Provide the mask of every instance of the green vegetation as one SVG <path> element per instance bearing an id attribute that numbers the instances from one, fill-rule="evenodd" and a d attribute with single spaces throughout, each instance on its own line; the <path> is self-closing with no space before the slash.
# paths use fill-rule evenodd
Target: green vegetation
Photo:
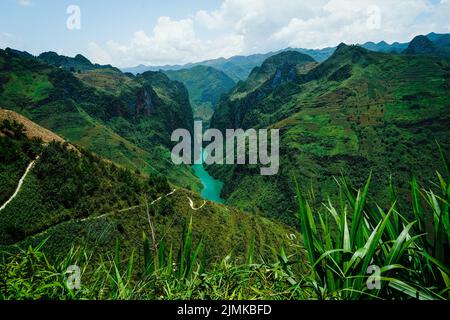
<path id="1" fill-rule="evenodd" d="M 0 300 L 18 300 L 57 299 L 61 300 L 86 299 L 111 299 L 115 300 L 138 299 L 154 300 L 181 299 L 255 299 L 263 297 L 271 299 L 288 299 L 293 297 L 284 272 L 286 266 L 280 263 L 268 264 L 249 264 L 253 258 L 253 251 L 248 252 L 247 262 L 237 265 L 228 256 L 214 267 L 213 271 L 204 272 L 203 256 L 205 252 L 204 242 L 192 243 L 191 225 L 190 223 L 182 239 L 182 248 L 177 255 L 173 249 L 166 250 L 162 242 L 156 250 L 148 244 L 147 237 L 143 237 L 142 256 L 137 257 L 134 252 L 123 260 L 121 246 L 117 243 L 114 253 L 98 263 L 92 263 L 93 255 L 86 249 L 72 249 L 62 258 L 56 262 L 50 262 L 43 252 L 45 240 L 36 246 L 21 250 L 14 254 L 6 253 L 1 261 L 0 278 L 2 282 L 0 289 Z M 70 289 L 67 280 L 67 270 L 70 265 L 81 266 L 81 290 Z"/>
<path id="2" fill-rule="evenodd" d="M 167 184 L 165 176 L 142 175 L 121 167 L 74 146 L 52 142 L 45 145 L 37 139 L 28 140 L 23 125 L 5 120 L 0 125 L 0 144 L 2 157 L 1 168 L 9 169 L 2 172 L 2 179 L 8 182 L 8 188 L 2 188 L 2 204 L 11 197 L 26 166 L 34 159 L 34 165 L 27 175 L 17 195 L 0 213 L 0 246 L 3 250 L 11 252 L 37 245 L 46 239 L 45 254 L 52 261 L 66 254 L 73 246 L 89 248 L 94 257 L 91 262 L 99 262 L 113 252 L 118 240 L 125 254 L 134 251 L 142 241 L 142 232 L 150 234 L 156 243 L 163 241 L 176 251 L 186 222 L 195 218 L 197 229 L 192 233 L 195 240 L 203 239 L 207 245 L 207 254 L 203 257 L 205 264 L 209 265 L 221 259 L 224 251 L 232 253 L 235 259 L 242 260 L 250 240 L 254 239 L 254 249 L 266 256 L 274 256 L 271 247 L 289 242 L 288 235 L 297 233 L 292 229 L 263 217 L 227 208 L 222 205 L 202 200 L 196 193 Z M 23 159 L 21 167 L 15 159 Z"/>
<path id="3" fill-rule="evenodd" d="M 245 260 L 234 261 L 231 254 L 210 265 L 205 264 L 205 255 L 208 250 L 208 242 L 201 237 L 195 242 L 193 232 L 196 227 L 196 218 L 187 221 L 177 249 L 144 234 L 140 244 L 131 253 L 123 254 L 121 243 L 117 240 L 111 254 L 98 262 L 88 249 L 72 249 L 51 264 L 42 251 L 46 245 L 45 240 L 32 247 L 3 255 L 0 277 L 5 284 L 0 291 L 1 299 L 246 299 L 402 299 L 450 299 L 449 245 L 450 235 L 448 212 L 450 198 L 448 172 L 445 178 L 438 173 L 441 190 L 437 193 L 419 186 L 415 177 L 411 183 L 411 206 L 408 211 L 400 212 L 394 190 L 391 188 L 391 203 L 386 211 L 369 200 L 370 177 L 363 190 L 354 190 L 344 179 L 338 180 L 341 198 L 338 204 L 324 203 L 321 209 L 314 209 L 297 188 L 299 218 L 304 245 L 298 240 L 293 241 L 290 248 L 293 254 L 286 254 L 283 245 L 272 250 L 278 253 L 275 259 L 268 259 L 263 255 L 257 256 L 253 241 L 249 242 Z M 68 288 L 66 270 L 69 265 L 78 265 L 81 269 L 81 287 L 78 291 Z M 368 272 L 370 266 L 377 266 L 379 274 Z M 305 264 L 303 246 L 309 263 Z"/>
<path id="4" fill-rule="evenodd" d="M 46 52 L 41 54 L 36 58 L 50 65 L 63 68 L 68 71 L 81 73 L 83 71 L 101 69 L 111 69 L 116 71 L 120 71 L 118 69 L 114 68 L 110 65 L 104 65 L 92 64 L 87 58 L 80 54 L 79 54 L 72 58 L 60 55 L 54 52 Z"/>
<path id="5" fill-rule="evenodd" d="M 450 229 L 448 212 L 450 196 L 449 182 L 438 173 L 441 186 L 440 194 L 436 194 L 430 189 L 420 188 L 415 177 L 411 183 L 411 190 L 410 194 L 412 203 L 408 211 L 400 212 L 395 194 L 392 189 L 390 206 L 385 210 L 368 200 L 370 177 L 363 190 L 353 191 L 344 178 L 339 181 L 341 198 L 339 207 L 329 203 L 323 205 L 324 210 L 314 210 L 298 190 L 301 228 L 312 271 L 312 276 L 322 298 L 329 299 L 367 299 L 379 298 L 388 299 L 415 298 L 423 300 L 450 299 L 450 262 L 449 257 Z M 375 270 L 369 271 L 369 266 L 376 266 L 379 277 L 369 277 Z M 375 284 L 378 278 L 379 286 L 370 288 L 366 283 Z"/>
<path id="6" fill-rule="evenodd" d="M 39 151 L 39 149 L 32 142 L 25 138 L 23 131 L 23 127 L 19 124 L 6 120 L 0 123 L 0 184 L 2 187 L 0 195 L 0 203 L 5 203 L 9 197 L 13 193 L 22 174 L 30 161 L 36 157 Z"/>
<path id="7" fill-rule="evenodd" d="M 449 134 L 450 120 L 449 115 L 450 99 L 449 90 L 450 64 L 449 60 L 427 55 L 407 55 L 372 52 L 357 46 L 348 46 L 341 44 L 330 58 L 320 64 L 292 63 L 287 69 L 282 57 L 268 73 L 256 68 L 246 82 L 238 84 L 218 106 L 212 120 L 211 127 L 223 130 L 227 128 L 270 128 L 280 129 L 280 174 L 263 178 L 254 167 L 242 165 L 228 166 L 210 166 L 206 169 L 215 177 L 225 182 L 222 195 L 227 204 L 246 210 L 257 209 L 269 215 L 292 225 L 296 224 L 292 214 L 296 210 L 293 200 L 296 193 L 291 177 L 297 177 L 301 186 L 312 186 L 316 195 L 316 205 L 330 196 L 333 200 L 338 196 L 333 177 L 345 173 L 355 186 L 364 185 L 364 178 L 373 172 L 372 191 L 380 205 L 387 205 L 390 176 L 399 191 L 399 205 L 403 206 L 407 200 L 408 182 L 414 172 L 422 181 L 430 180 L 434 173 L 433 169 L 422 163 L 438 163 L 435 147 L 436 139 L 446 151 L 450 145 Z"/>
<path id="8" fill-rule="evenodd" d="M 1 110 L 0 127 L 0 205 L 6 204 L 0 212 L 0 299 L 374 299 L 393 300 L 450 299 L 450 174 L 447 153 L 450 146 L 450 61 L 445 53 L 450 43 L 447 35 L 430 34 L 406 44 L 365 44 L 377 52 L 344 44 L 312 53 L 314 58 L 298 50 L 210 61 L 191 69 L 131 75 L 109 66 L 96 66 L 80 55 L 70 59 L 50 52 L 37 57 L 11 49 L 0 50 L 0 98 L 2 105 L 31 119 L 42 127 L 13 112 Z M 170 156 L 172 130 L 182 128 L 192 131 L 194 116 L 207 120 L 215 107 L 210 127 L 224 130 L 230 128 L 280 129 L 280 174 L 262 177 L 258 165 L 208 165 L 208 171 L 225 183 L 222 194 L 226 205 L 203 200 L 196 192 L 202 188 L 191 167 L 173 165 Z M 67 269 L 75 264 L 81 268 L 81 289 L 69 289 Z M 234 85 L 232 80 L 248 78 Z"/>
<path id="9" fill-rule="evenodd" d="M 201 119 L 206 123 L 208 123 L 222 95 L 228 93 L 229 90 L 235 86 L 235 82 L 223 72 L 210 67 L 202 66 L 195 66 L 194 68 L 169 71 L 163 71 L 170 79 L 182 82 L 186 87 L 189 93 L 190 100 L 194 114 L 194 118 Z"/>
<path id="10" fill-rule="evenodd" d="M 0 214 L 0 244 L 6 244 L 15 243 L 50 227 L 72 219 L 104 214 L 118 208 L 128 207 L 139 204 L 140 197 L 157 198 L 161 193 L 168 192 L 169 187 L 165 179 L 156 177 L 146 178 L 133 175 L 130 171 L 118 167 L 112 163 L 103 161 L 91 154 L 83 151 L 70 149 L 65 145 L 53 142 L 44 147 L 39 140 L 28 140 L 25 136 L 23 126 L 17 123 L 11 123 L 4 121 L 1 125 L 1 132 L 10 135 L 0 137 L 2 159 L 1 166 L 9 170 L 2 171 L 2 177 L 12 188 L 2 189 L 2 199 L 4 200 L 10 196 L 24 170 L 22 163 L 27 165 L 39 155 L 39 159 L 26 179 L 18 195 Z M 17 163 L 16 159 L 23 159 Z"/>
<path id="11" fill-rule="evenodd" d="M 151 72 L 135 77 L 125 74 L 114 68 L 104 67 L 83 69 L 79 72 L 73 73 L 54 67 L 42 62 L 43 58 L 38 59 L 13 52 L 9 50 L 0 50 L 0 98 L 2 107 L 18 112 L 44 127 L 57 133 L 69 141 L 127 168 L 149 174 L 163 174 L 178 185 L 200 191 L 201 185 L 190 167 L 184 166 L 174 166 L 170 158 L 170 150 L 172 146 L 170 135 L 175 128 L 192 128 L 193 118 L 187 91 L 181 83 L 170 81 L 163 73 Z M 81 61 L 86 64 L 85 58 L 69 58 L 51 55 L 46 55 L 67 63 Z M 52 60 L 51 64 L 58 64 Z"/>

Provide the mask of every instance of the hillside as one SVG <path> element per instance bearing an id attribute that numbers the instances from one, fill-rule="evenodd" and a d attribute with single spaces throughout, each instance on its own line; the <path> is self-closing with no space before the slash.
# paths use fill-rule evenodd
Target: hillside
<path id="1" fill-rule="evenodd" d="M 210 119 L 219 100 L 222 95 L 228 93 L 229 90 L 234 87 L 235 82 L 223 72 L 210 67 L 202 66 L 199 65 L 188 69 L 174 70 L 163 71 L 170 79 L 182 82 L 186 87 L 189 93 L 190 100 L 193 110 L 194 118 L 204 120 L 206 124 Z"/>
<path id="2" fill-rule="evenodd" d="M 430 38 L 426 36 L 418 36 L 414 38 L 406 49 L 401 53 L 406 54 L 414 55 L 421 54 L 442 57 L 450 58 L 450 47 L 448 44 L 449 41 L 444 37 L 435 35 L 436 36 Z"/>
<path id="3" fill-rule="evenodd" d="M 292 178 L 296 177 L 305 190 L 310 186 L 318 195 L 317 201 L 336 194 L 334 177 L 344 174 L 357 188 L 373 172 L 372 192 L 381 205 L 386 202 L 389 188 L 388 184 L 390 176 L 403 195 L 409 187 L 408 182 L 414 171 L 424 182 L 434 175 L 434 170 L 424 168 L 421 163 L 438 163 L 439 154 L 435 142 L 435 138 L 447 150 L 449 146 L 450 110 L 450 61 L 425 55 L 413 56 L 372 52 L 357 46 L 341 44 L 329 59 L 316 66 L 277 86 L 273 86 L 276 72 L 283 74 L 281 66 L 257 83 L 250 77 L 248 81 L 236 87 L 220 104 L 213 117 L 211 127 L 223 130 L 227 128 L 279 128 L 281 139 L 280 175 L 267 177 L 259 176 L 259 171 L 249 166 L 213 166 L 208 169 L 212 174 L 225 182 L 222 196 L 227 199 L 227 203 L 242 208 L 257 208 L 285 221 L 291 221 L 292 201 L 295 195 Z M 252 94 L 237 95 L 239 87 L 244 87 Z"/>
<path id="4" fill-rule="evenodd" d="M 238 83 L 234 89 L 228 95 L 228 99 L 224 99 L 217 108 L 211 121 L 212 126 L 223 130 L 228 128 L 237 127 L 248 128 L 254 126 L 266 116 L 271 114 L 275 109 L 279 109 L 278 105 L 274 104 L 270 101 L 264 104 L 263 110 L 258 110 L 258 114 L 251 114 L 256 106 L 255 102 L 263 100 L 270 92 L 277 90 L 285 84 L 293 82 L 300 76 L 316 66 L 318 64 L 310 56 L 293 51 L 287 51 L 268 58 L 261 66 L 254 69 L 246 81 Z M 230 127 L 231 123 L 234 124 Z"/>
<path id="5" fill-rule="evenodd" d="M 25 136 L 29 139 L 39 139 L 43 141 L 43 142 L 47 144 L 54 141 L 61 143 L 65 143 L 65 140 L 56 134 L 36 124 L 25 117 L 15 112 L 8 110 L 0 108 L 0 122 L 4 122 L 6 120 L 10 122 L 10 123 L 15 122 L 21 123 L 24 127 L 24 132 Z"/>
<path id="6" fill-rule="evenodd" d="M 198 190 L 200 185 L 191 168 L 184 166 L 174 166 L 170 159 L 171 142 L 170 135 L 175 128 L 192 128 L 193 118 L 187 91 L 181 83 L 171 81 L 162 73 L 146 73 L 137 77 L 127 75 L 115 69 L 104 68 L 73 73 L 49 65 L 38 59 L 25 57 L 8 50 L 0 50 L 0 98 L 4 107 L 16 111 L 42 126 L 56 133 L 65 139 L 127 168 L 149 174 L 162 174 L 178 185 Z"/>
<path id="7" fill-rule="evenodd" d="M 0 247 L 7 250 L 14 250 L 13 244 L 23 248 L 29 245 L 36 245 L 46 239 L 45 251 L 50 258 L 67 253 L 72 246 L 84 246 L 94 251 L 97 260 L 114 252 L 116 241 L 120 242 L 125 253 L 142 249 L 142 234 L 146 233 L 150 237 L 148 214 L 150 214 L 156 239 L 162 240 L 177 249 L 186 223 L 192 217 L 194 224 L 194 238 L 199 239 L 204 235 L 208 245 L 208 261 L 212 262 L 224 258 L 223 254 L 233 253 L 235 258 L 243 257 L 253 236 L 258 252 L 272 255 L 267 246 L 284 243 L 287 234 L 296 232 L 279 224 L 255 215 L 248 214 L 200 199 L 195 193 L 169 185 L 163 177 L 138 175 L 101 159 L 79 148 L 79 153 L 56 141 L 45 144 L 35 136 L 31 141 L 25 134 L 33 128 L 44 129 L 19 116 L 20 122 L 5 120 L 0 121 L 0 151 L 1 180 L 9 182 L 1 184 L 0 200 L 2 204 L 12 192 L 7 186 L 16 184 L 23 172 L 23 166 L 40 156 L 26 177 L 19 193 L 0 213 Z"/>

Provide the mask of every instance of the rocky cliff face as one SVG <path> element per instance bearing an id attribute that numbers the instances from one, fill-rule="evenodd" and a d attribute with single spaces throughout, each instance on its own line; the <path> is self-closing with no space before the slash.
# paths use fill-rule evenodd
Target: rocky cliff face
<path id="1" fill-rule="evenodd" d="M 34 57 L 16 53 L 10 50 L 0 50 L 0 100 L 4 103 L 3 107 L 19 112 L 41 125 L 59 134 L 64 138 L 77 143 L 89 150 L 129 168 L 149 173 L 157 172 L 171 177 L 171 181 L 187 187 L 191 185 L 195 190 L 198 182 L 190 168 L 181 166 L 175 167 L 170 160 L 170 151 L 172 144 L 170 137 L 173 130 L 180 128 L 193 129 L 193 117 L 187 91 L 183 84 L 169 79 L 165 74 L 158 72 L 150 72 L 137 76 L 127 75 L 114 68 L 98 68 L 73 72 L 54 66 Z M 81 56 L 67 60 L 71 62 L 87 63 Z M 66 61 L 67 59 L 47 53 L 44 57 Z"/>

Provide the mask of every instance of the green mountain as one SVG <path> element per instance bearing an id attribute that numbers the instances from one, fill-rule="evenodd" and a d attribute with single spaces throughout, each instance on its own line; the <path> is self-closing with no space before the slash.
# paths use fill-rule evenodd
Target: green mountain
<path id="1" fill-rule="evenodd" d="M 413 55 L 422 54 L 437 56 L 444 57 L 450 57 L 450 47 L 446 41 L 446 37 L 441 37 L 435 36 L 430 38 L 434 39 L 432 40 L 427 36 L 417 36 L 412 40 L 407 49 L 403 50 L 403 54 L 409 54 Z"/>
<path id="2" fill-rule="evenodd" d="M 87 58 L 80 54 L 79 54 L 74 57 L 70 57 L 59 55 L 54 52 L 47 52 L 40 54 L 37 58 L 42 61 L 48 64 L 56 67 L 60 67 L 73 72 L 78 72 L 90 70 L 101 69 L 116 69 L 116 71 L 120 71 L 118 69 L 114 68 L 110 65 L 104 65 L 94 64 L 90 62 Z"/>
<path id="3" fill-rule="evenodd" d="M 431 40 L 432 42 L 438 46 L 447 47 L 447 48 L 450 47 L 450 34 L 445 34 L 429 33 L 427 36 L 427 38 Z"/>
<path id="4" fill-rule="evenodd" d="M 201 186 L 190 167 L 173 165 L 170 156 L 172 145 L 170 138 L 172 131 L 178 128 L 193 129 L 193 116 L 186 88 L 181 83 L 172 81 L 164 74 L 156 72 L 149 72 L 136 77 L 124 74 L 117 69 L 103 68 L 73 73 L 49 65 L 36 58 L 25 58 L 12 52 L 1 50 L 0 55 L 0 99 L 2 107 L 16 111 L 60 135 L 69 141 L 127 168 L 150 174 L 158 173 L 167 177 L 170 181 L 179 185 L 199 190 Z"/>
<path id="5" fill-rule="evenodd" d="M 143 233 L 154 236 L 158 240 L 164 240 L 167 246 L 173 245 L 174 250 L 178 250 L 185 225 L 192 218 L 195 226 L 194 233 L 195 242 L 203 236 L 208 243 L 206 260 L 212 262 L 225 258 L 223 254 L 233 253 L 236 258 L 243 258 L 252 239 L 255 238 L 255 247 L 259 252 L 272 255 L 267 245 L 282 244 L 286 234 L 296 233 L 289 228 L 265 218 L 245 213 L 200 199 L 195 193 L 171 185 L 161 176 L 137 174 L 98 157 L 76 145 L 62 144 L 59 137 L 15 113 L 1 111 L 0 116 L 0 179 L 3 183 L 0 189 L 1 212 L 0 217 L 0 251 L 12 251 L 37 245 L 46 239 L 45 250 L 48 257 L 55 258 L 66 254 L 74 246 L 86 247 L 93 251 L 95 261 L 113 254 L 117 240 L 126 254 L 134 252 L 142 258 Z M 19 181 L 23 182 L 15 196 L 13 192 Z M 5 200 L 11 197 L 12 201 L 3 206 Z"/>
<path id="6" fill-rule="evenodd" d="M 395 42 L 389 45 L 386 41 L 382 41 L 377 43 L 371 42 L 366 42 L 360 46 L 364 48 L 373 51 L 389 53 L 400 53 L 408 47 L 409 43 L 403 43 Z"/>
<path id="7" fill-rule="evenodd" d="M 200 65 L 187 69 L 163 71 L 170 79 L 182 82 L 186 87 L 189 93 L 190 100 L 193 110 L 194 118 L 203 120 L 208 123 L 221 96 L 226 93 L 235 86 L 235 82 L 223 72 L 210 67 Z"/>
<path id="8" fill-rule="evenodd" d="M 372 50 L 343 44 L 322 52 L 320 59 L 295 50 L 284 50 L 261 59 L 262 55 L 224 60 L 234 78 L 246 78 L 232 85 L 226 72 L 203 66 L 168 73 L 148 71 L 133 75 L 108 66 L 95 66 L 82 56 L 71 58 L 46 53 L 44 59 L 11 49 L 0 51 L 0 299 L 302 299 L 448 299 L 450 229 L 448 219 L 450 165 L 445 155 L 450 146 L 450 59 L 443 53 L 448 45 L 448 36 L 432 34 L 414 39 L 403 54 L 385 43 L 373 44 Z M 191 167 L 172 165 L 170 133 L 179 127 L 192 131 L 195 103 L 216 107 L 209 126 L 224 131 L 230 128 L 280 129 L 280 169 L 278 175 L 262 176 L 259 165 L 208 165 L 208 172 L 224 182 L 225 205 L 204 200 L 195 192 L 202 188 Z M 381 267 L 384 281 L 381 290 L 369 290 L 367 268 L 371 263 Z M 69 289 L 68 266 L 81 266 L 82 286 L 80 290 Z"/>
<path id="9" fill-rule="evenodd" d="M 188 69 L 198 65 L 209 66 L 224 72 L 236 82 L 246 79 L 254 68 L 260 66 L 267 58 L 285 51 L 295 51 L 306 54 L 312 57 L 315 61 L 322 62 L 328 59 L 334 52 L 337 47 L 329 47 L 321 49 L 289 48 L 263 54 L 255 54 L 247 56 L 234 56 L 227 59 L 223 58 L 208 60 L 196 63 L 190 63 L 182 65 L 149 66 L 141 65 L 131 68 L 124 68 L 123 71 L 135 74 L 142 73 L 146 71 L 157 71 L 161 70 L 170 71 L 175 70 Z M 390 53 L 401 53 L 408 48 L 409 42 L 402 43 L 396 42 L 389 44 L 383 40 L 377 43 L 367 42 L 359 46 L 372 51 Z M 450 43 L 450 34 L 441 34 L 431 33 L 425 36 L 438 46 L 444 45 L 448 47 Z"/>
<path id="10" fill-rule="evenodd" d="M 296 177 L 304 191 L 311 187 L 318 196 L 317 201 L 336 195 L 334 177 L 344 174 L 358 188 L 372 171 L 373 177 L 371 189 L 380 205 L 387 202 L 390 176 L 402 195 L 409 189 L 408 182 L 413 172 L 426 181 L 435 173 L 419 164 L 438 163 L 438 154 L 435 139 L 447 150 L 450 144 L 449 134 L 450 122 L 450 60 L 424 55 L 404 55 L 373 52 L 360 47 L 341 44 L 329 59 L 317 65 L 300 63 L 277 64 L 266 73 L 257 70 L 248 80 L 240 84 L 221 102 L 212 118 L 211 127 L 223 130 L 227 128 L 280 128 L 280 173 L 274 176 L 261 176 L 256 166 L 210 166 L 208 171 L 226 183 L 222 193 L 228 204 L 243 208 L 257 208 L 272 216 L 292 222 L 295 191 L 292 178 Z M 287 57 L 280 55 L 282 62 Z"/>
<path id="11" fill-rule="evenodd" d="M 259 67 L 266 59 L 274 55 L 276 55 L 284 51 L 297 51 L 301 53 L 307 54 L 314 58 L 317 61 L 324 61 L 334 52 L 335 48 L 313 49 L 299 49 L 287 48 L 275 52 L 271 52 L 263 54 L 255 54 L 247 56 L 234 56 L 227 59 L 221 58 L 183 65 L 150 66 L 140 65 L 133 68 L 124 68 L 123 71 L 135 74 L 142 73 L 146 71 L 155 71 L 162 70 L 167 71 L 184 69 L 188 69 L 200 65 L 212 67 L 225 73 L 236 82 L 246 79 L 255 67 Z"/>
<path id="12" fill-rule="evenodd" d="M 224 130 L 227 128 L 249 128 L 259 123 L 262 119 L 270 116 L 276 109 L 280 110 L 280 106 L 269 101 L 262 106 L 258 110 L 254 109 L 256 101 L 260 102 L 273 91 L 285 86 L 283 85 L 287 83 L 291 83 L 317 65 L 313 58 L 307 55 L 293 51 L 287 51 L 268 58 L 261 66 L 254 69 L 246 81 L 240 82 L 236 86 L 228 95 L 227 98 L 222 100 L 215 112 L 211 121 L 211 126 L 217 128 Z"/>

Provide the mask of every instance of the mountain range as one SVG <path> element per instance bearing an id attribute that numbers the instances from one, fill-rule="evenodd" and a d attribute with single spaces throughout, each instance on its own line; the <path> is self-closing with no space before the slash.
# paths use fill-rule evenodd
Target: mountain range
<path id="1" fill-rule="evenodd" d="M 175 250 L 179 250 L 179 240 L 183 235 L 183 229 L 190 219 L 194 219 L 199 227 L 193 232 L 196 240 L 202 237 L 209 242 L 206 261 L 212 263 L 222 258 L 223 250 L 235 251 L 237 258 L 243 258 L 248 243 L 254 238 L 257 249 L 268 254 L 267 243 L 275 245 L 281 241 L 286 233 L 296 233 L 281 224 L 262 217 L 248 215 L 235 209 L 226 209 L 221 205 L 210 202 L 206 203 L 196 194 L 188 190 L 169 184 L 164 176 L 138 174 L 95 155 L 77 145 L 69 145 L 64 139 L 15 112 L 0 109 L 0 179 L 2 186 L 0 197 L 2 204 L 12 194 L 19 178 L 23 175 L 23 182 L 19 191 L 9 204 L 0 210 L 0 252 L 13 252 L 19 248 L 26 248 L 46 241 L 46 252 L 49 258 L 54 259 L 67 253 L 74 246 L 87 246 L 95 254 L 93 258 L 98 263 L 101 257 L 113 252 L 118 240 L 125 253 L 141 250 L 143 232 L 147 232 L 149 222 L 154 224 L 155 237 L 162 238 Z"/>
<path id="2" fill-rule="evenodd" d="M 209 66 L 224 72 L 235 81 L 245 80 L 253 69 L 253 68 L 261 65 L 263 61 L 272 56 L 280 53 L 284 51 L 296 51 L 309 55 L 318 62 L 322 62 L 329 58 L 337 47 L 328 47 L 321 49 L 287 48 L 282 50 L 271 52 L 264 54 L 255 54 L 247 56 L 234 56 L 227 59 L 223 58 L 208 60 L 200 62 L 181 65 L 150 66 L 140 65 L 136 67 L 124 68 L 121 70 L 135 74 L 141 73 L 147 71 L 172 70 L 188 69 L 198 65 Z M 409 42 L 403 43 L 396 42 L 389 44 L 383 40 L 377 43 L 371 42 L 367 42 L 363 44 L 358 44 L 362 47 L 373 51 L 391 53 L 400 53 L 408 48 Z M 430 33 L 425 36 L 438 45 L 448 45 L 449 39 L 449 34 L 444 34 Z"/>
<path id="3" fill-rule="evenodd" d="M 76 245 L 91 248 L 95 251 L 94 259 L 100 260 L 117 250 L 118 242 L 131 256 L 135 253 L 144 261 L 143 234 L 154 234 L 176 250 L 188 243 L 190 256 L 192 240 L 185 235 L 190 220 L 195 219 L 194 240 L 206 240 L 209 266 L 221 262 L 225 269 L 230 266 L 224 256 L 233 253 L 239 261 L 247 260 L 251 272 L 254 247 L 267 267 L 266 256 L 278 258 L 277 271 L 269 274 L 274 277 L 291 275 L 289 250 L 308 245 L 308 234 L 299 235 L 294 229 L 300 223 L 305 231 L 305 218 L 297 215 L 308 211 L 311 225 L 318 218 L 322 228 L 326 225 L 320 215 L 324 203 L 340 203 L 347 224 L 347 209 L 342 191 L 336 184 L 345 181 L 356 190 L 364 189 L 368 178 L 371 182 L 370 203 L 377 203 L 378 208 L 364 209 L 365 214 L 386 211 L 392 206 L 395 212 L 412 201 L 411 178 L 428 183 L 440 168 L 439 164 L 450 147 L 450 35 L 433 33 L 418 37 L 407 43 L 366 43 L 362 45 L 340 44 L 336 47 L 318 50 L 286 49 L 271 53 L 218 59 L 180 66 L 140 67 L 121 70 L 112 66 L 94 64 L 81 55 L 66 57 L 50 52 L 36 56 L 13 49 L 0 49 L 0 251 L 13 252 L 43 243 L 50 257 L 56 259 Z M 192 134 L 194 119 L 203 119 L 206 127 L 215 128 L 225 133 L 226 129 L 280 129 L 280 172 L 273 176 L 261 176 L 259 165 L 210 165 L 205 168 L 214 177 L 224 183 L 221 196 L 226 202 L 220 205 L 198 195 L 204 186 L 191 166 L 173 164 L 171 134 L 176 129 L 185 129 Z M 353 190 L 346 195 L 354 204 L 361 200 L 361 193 Z M 309 194 L 310 204 L 305 204 L 302 194 Z M 299 260 L 306 265 L 304 254 L 301 248 Z M 355 213 L 364 211 L 356 205 Z M 298 243 L 288 242 L 298 237 Z"/>
<path id="4" fill-rule="evenodd" d="M 182 186 L 199 190 L 200 184 L 189 167 L 173 166 L 170 158 L 171 142 L 170 133 L 177 128 L 192 129 L 193 115 L 186 88 L 180 82 L 173 82 L 163 74 L 158 72 L 147 72 L 139 76 L 127 75 L 116 69 L 105 66 L 99 67 L 83 61 L 83 65 L 94 67 L 80 72 L 69 71 L 80 58 L 52 59 L 58 66 L 50 65 L 39 58 L 24 57 L 7 49 L 0 51 L 0 81 L 2 85 L 0 93 L 3 108 L 18 111 L 32 120 L 64 137 L 69 141 L 127 168 L 145 173 L 160 173 Z M 63 68 L 59 65 L 61 61 L 68 61 L 68 68 Z"/>
<path id="5" fill-rule="evenodd" d="M 331 57 L 319 64 L 296 52 L 287 52 L 271 57 L 259 68 L 255 68 L 246 81 L 240 83 L 225 97 L 221 100 L 209 125 L 224 132 L 228 128 L 275 128 L 280 130 L 280 174 L 269 177 L 260 176 L 255 166 L 238 165 L 230 166 L 212 165 L 207 170 L 226 183 L 222 194 L 228 204 L 242 208 L 257 208 L 285 221 L 295 221 L 295 204 L 293 200 L 296 193 L 293 177 L 303 186 L 313 189 L 319 203 L 329 197 L 336 197 L 334 177 L 344 174 L 356 187 L 360 187 L 372 172 L 372 191 L 380 204 L 388 199 L 390 177 L 401 194 L 406 192 L 409 187 L 406 183 L 415 172 L 424 181 L 434 176 L 434 169 L 418 168 L 419 163 L 439 163 L 436 140 L 447 150 L 450 145 L 448 130 L 450 126 L 450 66 L 448 58 L 433 54 L 409 54 L 411 48 L 416 47 L 417 37 L 401 54 L 370 51 L 359 46 L 339 45 Z"/>

